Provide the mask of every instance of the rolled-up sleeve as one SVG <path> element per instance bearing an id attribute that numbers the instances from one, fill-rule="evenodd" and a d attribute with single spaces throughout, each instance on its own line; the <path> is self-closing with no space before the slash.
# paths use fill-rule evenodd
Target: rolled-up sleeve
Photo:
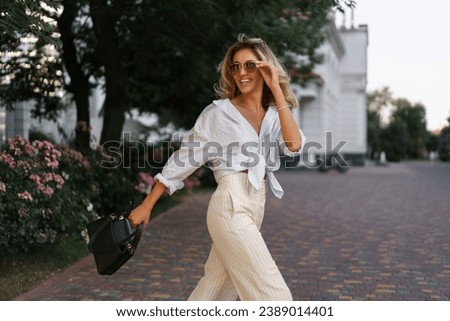
<path id="1" fill-rule="evenodd" d="M 184 180 L 198 168 L 207 162 L 207 153 L 204 152 L 204 147 L 208 140 L 200 130 L 194 126 L 184 138 L 181 145 L 180 149 L 174 152 L 168 160 L 161 173 L 157 174 L 154 179 L 167 187 L 167 192 L 171 195 L 176 191 L 184 187 Z"/>
<path id="2" fill-rule="evenodd" d="M 301 138 L 301 146 L 299 150 L 294 152 L 289 150 L 287 147 L 282 134 L 281 131 L 278 138 L 279 144 L 284 155 L 287 156 L 294 157 L 300 155 L 300 153 L 305 143 L 306 139 L 306 138 L 303 132 L 299 129 L 298 128 Z"/>

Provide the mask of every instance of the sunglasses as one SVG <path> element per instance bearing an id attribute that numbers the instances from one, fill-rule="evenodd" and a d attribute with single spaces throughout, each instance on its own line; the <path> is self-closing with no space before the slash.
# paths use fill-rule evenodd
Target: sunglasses
<path id="1" fill-rule="evenodd" d="M 257 68 L 256 63 L 252 61 L 250 61 L 246 62 L 242 63 L 244 64 L 236 63 L 231 64 L 229 68 L 229 72 L 233 75 L 234 75 L 238 74 L 241 68 L 243 67 L 246 72 L 251 73 L 255 72 Z"/>

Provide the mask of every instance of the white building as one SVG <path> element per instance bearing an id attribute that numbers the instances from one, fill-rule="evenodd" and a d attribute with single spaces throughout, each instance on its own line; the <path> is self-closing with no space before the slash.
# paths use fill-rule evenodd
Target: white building
<path id="1" fill-rule="evenodd" d="M 329 23 L 329 37 L 318 51 L 324 55 L 324 62 L 315 68 L 316 78 L 305 88 L 295 87 L 301 108 L 294 110 L 294 116 L 299 126 L 306 135 L 308 144 L 304 146 L 304 161 L 307 156 L 309 161 L 313 161 L 316 157 L 329 159 L 333 148 L 340 142 L 346 142 L 339 151 L 349 164 L 364 164 L 364 160 L 367 150 L 367 121 L 366 108 L 367 63 L 368 29 L 365 24 L 358 27 L 342 28 L 338 29 L 333 21 Z"/>
<path id="2" fill-rule="evenodd" d="M 32 101 L 15 103 L 13 111 L 6 111 L 5 107 L 0 107 L 0 145 L 4 144 L 7 138 L 19 135 L 28 138 L 30 131 L 39 131 L 51 137 L 57 142 L 67 141 L 73 139 L 75 134 L 76 114 L 76 108 L 74 103 L 69 104 L 64 111 L 61 112 L 57 121 L 53 121 L 42 119 L 32 118 L 30 112 L 34 106 Z M 104 96 L 100 90 L 93 90 L 90 99 L 90 121 L 92 129 L 92 138 L 99 140 L 103 122 L 103 118 L 100 114 L 101 107 L 103 103 Z"/>

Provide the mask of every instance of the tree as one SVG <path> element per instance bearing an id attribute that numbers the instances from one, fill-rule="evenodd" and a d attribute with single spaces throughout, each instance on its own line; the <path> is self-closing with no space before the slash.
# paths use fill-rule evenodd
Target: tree
<path id="1" fill-rule="evenodd" d="M 444 127 L 441 131 L 440 136 L 439 134 L 438 145 L 437 149 L 438 151 L 440 160 L 445 161 L 449 161 L 450 159 L 450 116 L 447 120 L 449 124 L 448 126 Z"/>
<path id="2" fill-rule="evenodd" d="M 376 159 L 382 151 L 382 141 L 381 137 L 383 128 L 386 124 L 387 116 L 392 108 L 393 94 L 389 87 L 384 87 L 380 90 L 376 90 L 367 94 L 367 104 L 368 108 L 367 115 L 367 136 L 369 148 L 369 159 Z"/>
<path id="3" fill-rule="evenodd" d="M 385 151 L 388 159 L 398 161 L 404 158 L 422 158 L 426 148 L 425 144 L 429 136 L 426 127 L 426 116 L 425 107 L 420 103 L 412 103 L 404 98 L 394 98 L 393 94 L 389 87 L 384 88 L 368 93 L 368 142 L 371 152 L 372 159 L 382 151 Z"/>
<path id="4" fill-rule="evenodd" d="M 119 140 L 124 118 L 124 113 L 132 107 L 159 113 L 161 122 L 173 121 L 178 126 L 190 127 L 199 112 L 213 97 L 212 85 L 218 80 L 214 69 L 224 53 L 225 44 L 232 42 L 240 32 L 262 37 L 270 43 L 289 69 L 299 71 L 300 76 L 307 75 L 322 58 L 315 52 L 326 37 L 327 13 L 332 7 L 343 10 L 343 6 L 353 6 L 355 1 L 325 0 L 316 1 L 304 0 L 287 0 L 277 1 L 263 0 L 233 1 L 194 0 L 190 1 L 110 0 L 62 0 L 63 13 L 45 12 L 58 21 L 57 27 L 61 37 L 62 48 L 55 47 L 54 58 L 59 64 L 59 69 L 51 70 L 47 67 L 47 73 L 41 82 L 26 82 L 36 76 L 36 70 L 22 67 L 33 60 L 32 51 L 22 54 L 20 62 L 7 68 L 10 72 L 2 74 L 0 102 L 7 102 L 10 106 L 14 101 L 33 99 L 42 101 L 42 114 L 54 115 L 63 105 L 57 94 L 51 101 L 42 88 L 46 83 L 57 84 L 72 95 L 77 107 L 77 123 L 89 128 L 88 95 L 91 86 L 103 84 L 106 96 L 103 110 L 105 118 L 101 141 Z M 21 23 L 13 30 L 14 36 L 8 38 L 17 41 L 31 34 L 26 23 Z M 16 2 L 29 12 L 25 17 L 33 17 L 40 8 L 29 6 L 32 0 L 24 0 Z M 2 51 L 21 51 L 20 45 L 13 46 L 2 37 Z M 70 80 L 65 82 L 60 70 L 63 62 Z M 299 54 L 305 57 L 301 62 L 295 61 L 292 57 Z M 38 42 L 45 46 L 47 38 L 42 37 Z M 77 138 L 87 136 L 77 130 Z M 2 61 L 2 69 L 8 62 Z M 12 13 L 10 21 L 15 21 Z"/>
<path id="5" fill-rule="evenodd" d="M 126 70 L 128 90 L 131 106 L 136 106 L 142 111 L 158 112 L 161 123 L 173 122 L 176 126 L 190 127 L 201 110 L 215 96 L 212 88 L 219 78 L 215 68 L 224 54 L 226 45 L 234 42 L 238 34 L 244 32 L 249 35 L 262 37 L 270 44 L 289 69 L 295 68 L 301 76 L 309 75 L 313 67 L 322 60 L 316 50 L 326 37 L 327 13 L 334 6 L 352 5 L 352 2 L 330 1 L 255 0 L 241 1 L 190 1 L 174 0 L 172 1 L 144 1 L 134 6 L 129 5 L 126 1 L 115 3 L 122 14 L 118 21 L 119 38 L 126 40 L 121 42 L 122 58 L 126 63 Z M 294 61 L 292 57 L 294 53 L 306 57 L 302 62 Z M 129 14 L 130 10 L 143 13 L 138 15 Z"/>
<path id="6" fill-rule="evenodd" d="M 425 142 L 426 149 L 428 152 L 437 151 L 438 149 L 439 139 L 439 135 L 436 134 L 432 132 L 428 132 L 427 135 Z"/>
<path id="7" fill-rule="evenodd" d="M 51 44 L 55 46 L 59 46 L 59 41 L 55 34 L 56 30 L 55 26 L 52 22 L 45 19 L 48 13 L 49 9 L 55 11 L 59 8 L 60 5 L 58 0 L 42 0 L 38 1 L 32 0 L 3 0 L 0 4 L 0 29 L 3 35 L 7 34 L 11 37 L 16 37 L 17 34 L 25 30 L 32 35 L 46 43 Z"/>
<path id="8" fill-rule="evenodd" d="M 376 159 L 381 152 L 381 136 L 380 138 L 381 132 L 381 121 L 380 116 L 378 112 L 371 110 L 367 110 L 367 137 L 369 148 L 369 155 L 368 155 L 370 159 Z"/>
<path id="9" fill-rule="evenodd" d="M 38 1 L 20 0 L 22 1 L 11 1 L 3 13 L 8 18 L 2 23 L 0 46 L 2 52 L 8 54 L 3 54 L 0 63 L 1 68 L 0 97 L 0 105 L 6 105 L 10 110 L 15 102 L 29 100 L 34 102 L 33 116 L 55 119 L 68 102 L 64 92 L 72 93 L 77 106 L 77 114 L 76 141 L 78 149 L 85 150 L 89 147 L 89 134 L 86 130 L 89 126 L 89 99 L 90 91 L 89 84 L 80 64 L 77 59 L 77 54 L 72 26 L 79 8 L 77 1 L 63 0 L 64 10 L 59 14 L 61 2 L 52 0 Z M 67 72 L 69 77 L 64 76 L 64 68 Z M 71 85 L 76 82 L 76 86 Z"/>
<path id="10" fill-rule="evenodd" d="M 95 0 L 89 0 L 90 10 L 92 20 L 98 44 L 98 52 L 104 68 L 105 88 L 104 117 L 104 124 L 101 135 L 101 143 L 112 140 L 120 141 L 120 136 L 125 118 L 125 111 L 129 109 L 128 102 L 128 96 L 126 83 L 127 79 L 125 73 L 124 62 L 121 58 L 121 54 L 119 40 L 119 36 L 116 30 L 117 24 L 117 12 L 113 11 L 114 7 L 109 6 L 107 1 Z"/>
<path id="11" fill-rule="evenodd" d="M 402 98 L 398 98 L 393 103 L 396 108 L 392 116 L 393 121 L 402 121 L 406 126 L 407 134 L 409 142 L 407 146 L 406 155 L 410 158 L 420 158 L 424 156 L 425 146 L 425 142 L 427 137 L 426 120 L 426 111 L 424 105 L 417 103 L 413 104 L 406 99 Z"/>
<path id="12" fill-rule="evenodd" d="M 322 42 L 325 36 L 323 28 L 327 22 L 326 14 L 331 4 L 321 1 L 316 2 L 302 1 L 304 16 L 303 20 L 292 16 L 300 12 L 299 8 L 293 7 L 294 1 L 270 1 L 264 0 L 239 2 L 235 1 L 190 1 L 175 0 L 168 2 L 142 2 L 140 11 L 145 14 L 123 24 L 127 29 L 126 34 L 130 35 L 130 41 L 124 42 L 124 60 L 142 62 L 138 64 L 128 64 L 129 87 L 132 106 L 140 106 L 142 111 L 157 111 L 162 123 L 173 121 L 177 126 L 190 127 L 203 107 L 215 96 L 212 87 L 219 77 L 216 68 L 224 54 L 226 45 L 234 42 L 238 34 L 244 32 L 250 35 L 264 38 L 291 68 L 294 64 L 288 52 L 300 53 L 309 59 L 296 66 L 304 74 L 308 74 L 314 65 L 320 61 L 320 56 L 314 51 Z M 136 40 L 135 35 L 145 35 Z M 177 117 L 172 117 L 175 112 Z M 123 34 L 125 30 L 121 28 Z"/>
<path id="13" fill-rule="evenodd" d="M 390 161 L 397 162 L 401 160 L 406 158 L 408 149 L 410 142 L 408 134 L 407 125 L 403 121 L 398 119 L 393 119 L 381 132 L 382 150 L 385 151 L 387 160 Z"/>
<path id="14" fill-rule="evenodd" d="M 10 108 L 16 100 L 33 100 L 37 103 L 34 112 L 35 116 L 46 115 L 50 118 L 55 118 L 57 109 L 61 108 L 62 71 L 62 63 L 56 47 L 59 43 L 51 34 L 56 30 L 54 21 L 56 1 L 50 0 L 39 2 L 23 0 L 1 3 L 0 38 L 0 83 L 0 104 Z"/>
<path id="15" fill-rule="evenodd" d="M 90 107 L 89 98 L 92 86 L 89 80 L 90 74 L 82 64 L 83 58 L 79 59 L 80 53 L 76 46 L 76 36 L 74 32 L 74 27 L 77 16 L 82 9 L 81 4 L 76 1 L 68 0 L 62 0 L 63 10 L 57 20 L 57 25 L 61 34 L 62 50 L 62 56 L 65 68 L 71 81 L 66 83 L 65 89 L 72 94 L 76 105 L 77 115 L 77 123 L 75 127 L 76 136 L 75 143 L 75 147 L 79 150 L 85 152 L 88 150 L 90 141 Z M 82 33 L 84 29 L 80 26 L 75 26 L 78 33 Z"/>

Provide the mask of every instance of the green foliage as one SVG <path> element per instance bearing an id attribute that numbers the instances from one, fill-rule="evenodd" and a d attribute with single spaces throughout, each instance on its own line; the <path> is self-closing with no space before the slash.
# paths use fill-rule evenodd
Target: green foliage
<path id="1" fill-rule="evenodd" d="M 69 148 L 67 145 L 59 145 L 58 149 L 61 153 L 60 166 L 60 170 L 65 180 L 67 189 L 62 193 L 54 196 L 58 198 L 54 201 L 60 205 L 58 213 L 64 213 L 64 215 L 56 215 L 54 218 L 54 223 L 58 230 L 62 232 L 76 234 L 83 230 L 88 222 L 97 217 L 97 213 L 93 204 L 94 197 L 99 194 L 99 190 L 98 182 L 95 178 L 96 169 L 92 167 L 88 159 L 79 152 Z"/>
<path id="2" fill-rule="evenodd" d="M 93 179 L 98 185 L 99 192 L 93 200 L 94 207 L 100 216 L 108 215 L 112 213 L 122 213 L 129 212 L 130 208 L 130 201 L 137 196 L 135 189 L 136 174 L 128 168 L 122 166 L 118 166 L 115 168 L 110 168 L 101 165 L 104 159 L 104 155 L 99 151 L 94 151 L 90 156 L 90 160 L 95 170 L 93 174 Z"/>
<path id="3" fill-rule="evenodd" d="M 381 145 L 381 135 L 382 131 L 381 122 L 380 116 L 378 112 L 374 110 L 367 110 L 367 134 L 368 144 L 370 148 L 370 156 L 369 154 L 370 159 L 374 159 L 376 156 L 380 154 L 382 150 Z"/>
<path id="4" fill-rule="evenodd" d="M 369 92 L 367 95 L 367 100 L 368 108 L 370 111 L 374 111 L 378 113 L 379 114 L 385 113 L 388 108 L 392 105 L 392 103 L 393 99 L 394 101 L 393 94 L 390 88 L 386 86 L 379 90 L 374 90 L 373 92 Z"/>
<path id="5" fill-rule="evenodd" d="M 145 142 L 136 140 L 137 141 L 126 141 L 108 150 L 100 150 L 93 152 L 90 158 L 96 169 L 94 173 L 95 177 L 95 181 L 99 184 L 100 193 L 93 203 L 96 205 L 96 210 L 102 215 L 106 215 L 112 212 L 129 212 L 129 202 L 132 198 L 136 204 L 140 203 L 150 191 L 154 183 L 153 177 L 160 172 L 162 167 L 174 151 L 179 148 L 179 143 L 165 144 L 154 142 L 156 143 L 147 146 Z M 200 186 L 204 186 L 208 187 L 215 183 L 211 170 L 205 167 L 201 167 L 184 181 L 185 189 L 188 193 Z M 114 149 L 114 153 L 110 152 Z"/>
<path id="6" fill-rule="evenodd" d="M 376 159 L 382 151 L 382 143 L 381 136 L 383 129 L 384 125 L 382 117 L 386 114 L 391 105 L 393 99 L 391 90 L 387 87 L 383 87 L 382 89 L 371 92 L 367 94 L 367 104 L 368 108 L 367 115 L 367 133 L 369 149 L 369 155 L 370 159 Z"/>
<path id="7" fill-rule="evenodd" d="M 8 35 L 11 37 L 15 37 L 24 32 L 33 35 L 38 38 L 43 42 L 59 46 L 59 39 L 53 35 L 56 31 L 55 25 L 44 18 L 55 14 L 60 5 L 59 0 L 42 0 L 38 1 L 34 0 L 3 0 L 0 4 L 0 32 L 2 36 Z"/>
<path id="8" fill-rule="evenodd" d="M 439 139 L 439 135 L 429 132 L 427 132 L 427 135 L 425 141 L 426 150 L 429 152 L 438 150 Z"/>
<path id="9" fill-rule="evenodd" d="M 61 100 L 63 85 L 63 71 L 62 61 L 57 50 L 53 47 L 27 34 L 12 36 L 8 34 L 3 34 L 0 40 L 0 78 L 0 105 L 12 108 L 12 104 L 18 101 L 24 101 L 31 100 L 36 102 L 32 111 L 34 116 L 40 117 L 44 115 L 49 118 L 54 120 L 63 106 L 63 101 Z"/>
<path id="10" fill-rule="evenodd" d="M 381 134 L 382 146 L 383 151 L 385 151 L 387 160 L 390 161 L 397 162 L 401 160 L 406 158 L 409 147 L 410 141 L 408 137 L 408 133 L 407 126 L 403 121 L 399 120 L 394 120 L 388 124 L 386 128 L 384 128 Z"/>
<path id="11" fill-rule="evenodd" d="M 95 184 L 91 179 L 89 162 L 79 153 L 62 146 L 55 146 L 47 141 L 38 141 L 30 142 L 18 136 L 13 139 L 9 139 L 5 150 L 0 153 L 0 250 L 4 253 L 13 253 L 19 251 L 28 251 L 46 243 L 52 243 L 60 235 L 69 233 L 80 235 L 86 224 L 97 216 L 90 201 L 91 194 L 95 191 Z"/>
<path id="12" fill-rule="evenodd" d="M 449 126 L 447 126 L 442 129 L 438 139 L 438 144 L 437 148 L 439 155 L 439 159 L 443 161 L 450 161 L 450 118 L 448 118 Z"/>
<path id="13" fill-rule="evenodd" d="M 376 158 L 382 151 L 386 152 L 387 159 L 393 161 L 399 161 L 406 158 L 420 158 L 425 156 L 426 145 L 429 135 L 426 129 L 426 118 L 425 107 L 419 103 L 414 104 L 403 98 L 394 98 L 388 86 L 380 90 L 376 90 L 368 94 L 368 110 L 367 114 L 368 124 L 368 142 L 371 153 L 370 158 Z"/>
<path id="14" fill-rule="evenodd" d="M 393 121 L 402 121 L 406 126 L 407 135 L 408 141 L 406 153 L 408 158 L 419 158 L 423 157 L 422 153 L 425 148 L 425 141 L 427 136 L 426 121 L 426 114 L 425 107 L 419 103 L 413 104 L 405 99 L 396 99 L 393 104 L 396 108 L 392 116 Z"/>
<path id="15" fill-rule="evenodd" d="M 53 144 L 55 145 L 56 143 L 53 137 L 53 136 L 38 130 L 34 129 L 33 129 L 29 131 L 29 133 L 28 138 L 30 142 L 32 142 L 36 140 L 43 141 L 48 141 Z"/>
<path id="16" fill-rule="evenodd" d="M 108 29 L 118 38 L 118 51 L 108 53 L 120 57 L 121 65 L 125 71 L 124 79 L 105 74 L 105 59 L 98 50 L 100 41 L 107 35 L 93 31 L 89 1 L 83 0 L 43 1 L 21 0 L 2 7 L 2 12 L 7 12 L 6 27 L 10 30 L 2 35 L 0 51 L 18 53 L 18 57 L 2 56 L 0 62 L 1 72 L 0 102 L 11 106 L 12 102 L 31 99 L 37 102 L 35 114 L 55 117 L 64 104 L 60 98 L 61 89 L 73 94 L 80 115 L 84 115 L 82 121 L 89 123 L 85 100 L 87 90 L 81 79 L 92 79 L 96 85 L 119 83 L 124 90 L 118 100 L 126 102 L 125 109 L 135 106 L 142 111 L 158 112 L 161 123 L 172 122 L 177 126 L 190 127 L 201 109 L 214 98 L 212 87 L 218 78 L 215 68 L 224 55 L 226 45 L 234 42 L 239 33 L 262 37 L 269 43 L 298 81 L 302 82 L 311 77 L 311 69 L 322 60 L 316 51 L 326 36 L 327 14 L 332 7 L 342 11 L 345 6 L 354 6 L 356 2 L 349 0 L 301 0 L 254 0 L 240 1 L 186 0 L 158 1 L 114 0 L 106 2 L 105 17 L 117 27 Z M 57 27 L 65 48 L 45 46 L 53 41 L 42 34 L 33 33 L 39 40 L 36 44 L 21 45 L 24 37 L 33 34 L 30 26 L 42 26 L 36 29 L 47 32 L 46 25 L 38 21 L 43 16 L 53 18 L 59 24 L 51 23 L 52 29 Z M 119 120 L 105 122 L 105 131 L 120 133 L 122 122 L 119 110 L 114 116 Z M 62 2 L 64 9 L 61 17 L 38 2 L 56 9 Z M 70 81 L 64 84 L 62 64 L 71 72 Z M 296 54 L 304 57 L 300 62 L 291 58 Z M 61 28 L 61 23 L 68 23 L 70 28 Z M 30 13 L 25 13 L 27 7 Z"/>
<path id="17" fill-rule="evenodd" d="M 131 158 L 131 165 L 125 166 L 121 157 L 118 165 L 113 168 L 104 165 L 105 155 L 100 151 L 92 151 L 87 157 L 65 145 L 55 145 L 47 141 L 35 140 L 31 142 L 20 137 L 8 140 L 4 150 L 0 152 L 0 249 L 6 253 L 29 251 L 45 244 L 52 243 L 58 238 L 64 235 L 76 235 L 80 237 L 87 223 L 100 215 L 108 215 L 112 213 L 129 213 L 132 198 L 137 204 L 148 194 L 153 184 L 153 176 L 155 172 L 146 173 L 147 169 L 138 166 L 138 158 Z M 188 191 L 200 185 L 200 179 L 207 177 L 202 169 L 184 182 Z"/>
<path id="18" fill-rule="evenodd" d="M 199 113 L 214 97 L 213 86 L 218 80 L 217 66 L 225 54 L 226 46 L 234 42 L 239 32 L 265 39 L 288 68 L 299 79 L 308 78 L 312 69 L 322 58 L 316 51 L 326 37 L 327 12 L 333 5 L 333 1 L 299 1 L 285 0 L 281 1 L 259 0 L 237 1 L 176 1 L 143 1 L 132 8 L 123 2 L 114 3 L 123 9 L 120 24 L 121 39 L 127 39 L 121 43 L 123 60 L 128 62 L 126 66 L 129 77 L 129 94 L 132 106 L 138 106 L 141 110 L 157 112 L 162 123 L 170 121 L 181 127 L 189 128 Z M 304 56 L 300 62 L 293 59 L 294 54 Z M 143 12 L 135 16 L 134 11 Z M 175 112 L 178 117 L 172 117 Z"/>

